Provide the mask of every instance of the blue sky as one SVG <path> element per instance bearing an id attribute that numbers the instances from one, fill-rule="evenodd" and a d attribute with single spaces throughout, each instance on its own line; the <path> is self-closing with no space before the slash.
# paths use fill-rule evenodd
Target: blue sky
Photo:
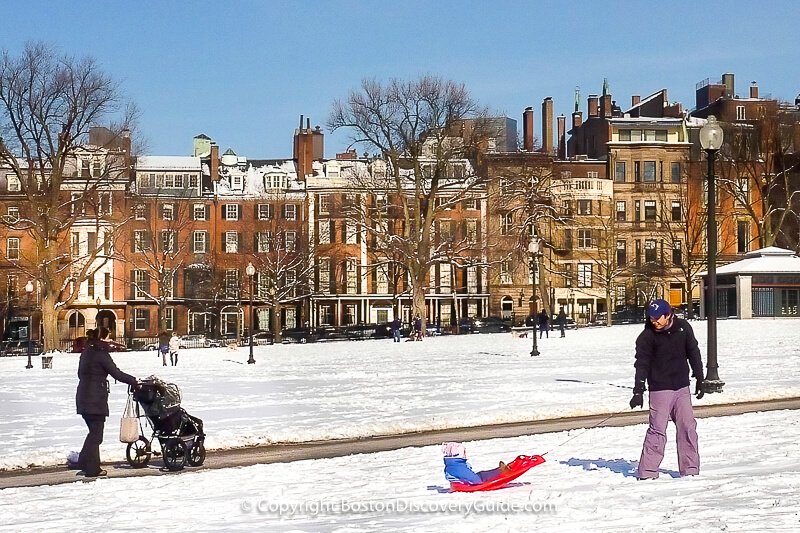
<path id="1" fill-rule="evenodd" d="M 16 53 L 30 40 L 44 40 L 75 56 L 93 55 L 141 110 L 140 130 L 147 142 L 147 153 L 161 155 L 190 155 L 193 136 L 203 132 L 216 141 L 223 151 L 229 147 L 250 158 L 291 157 L 292 134 L 301 113 L 323 128 L 334 100 L 345 97 L 364 77 L 412 79 L 429 73 L 465 83 L 478 102 L 519 122 L 525 106 L 534 106 L 537 137 L 540 131 L 540 103 L 545 96 L 553 96 L 556 114 L 572 112 L 575 86 L 580 86 L 583 113 L 587 95 L 602 90 L 603 78 L 608 78 L 613 98 L 625 109 L 632 94 L 646 95 L 667 87 L 669 99 L 693 108 L 695 83 L 706 78 L 719 79 L 724 71 L 736 74 L 736 92 L 746 96 L 750 81 L 757 80 L 762 94 L 793 101 L 800 90 L 800 31 L 800 6 L 794 1 L 670 1 L 666 2 L 454 1 L 447 0 L 361 1 L 83 1 L 4 0 L 0 6 L 0 48 Z M 328 158 L 347 147 L 349 140 L 345 132 L 326 133 L 325 151 Z"/>

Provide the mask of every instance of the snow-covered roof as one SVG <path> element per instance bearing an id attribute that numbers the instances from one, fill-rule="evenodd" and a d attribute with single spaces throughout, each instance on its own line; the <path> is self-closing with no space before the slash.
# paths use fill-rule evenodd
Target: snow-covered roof
<path id="1" fill-rule="evenodd" d="M 201 165 L 199 157 L 185 156 L 142 156 L 137 158 L 136 166 L 136 170 L 183 170 L 200 171 Z"/>
<path id="2" fill-rule="evenodd" d="M 800 273 L 800 257 L 790 250 L 774 247 L 769 247 L 753 251 L 745 255 L 744 259 L 717 268 L 717 275 L 739 274 L 780 273 L 790 273 L 795 274 Z M 705 276 L 708 272 L 703 272 L 699 274 Z"/>

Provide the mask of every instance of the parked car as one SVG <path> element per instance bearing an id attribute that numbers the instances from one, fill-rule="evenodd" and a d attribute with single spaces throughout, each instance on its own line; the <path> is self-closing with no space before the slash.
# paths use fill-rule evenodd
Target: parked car
<path id="1" fill-rule="evenodd" d="M 303 343 L 314 342 L 323 338 L 327 335 L 327 331 L 323 328 L 296 327 L 284 329 L 281 333 L 282 342 Z"/>
<path id="2" fill-rule="evenodd" d="M 570 316 L 566 316 L 565 329 L 576 329 L 577 325 L 575 320 Z M 549 323 L 550 329 L 553 330 L 558 330 L 559 326 L 557 322 L 558 316 L 557 314 L 553 314 Z"/>
<path id="3" fill-rule="evenodd" d="M 188 348 L 201 348 L 220 347 L 224 346 L 222 341 L 215 339 L 211 339 L 201 334 L 193 334 L 189 335 L 180 336 L 180 342 L 179 346 L 181 349 Z"/>
<path id="4" fill-rule="evenodd" d="M 259 331 L 254 333 L 252 337 L 254 346 L 269 345 L 274 344 L 274 334 L 269 331 Z M 249 345 L 249 336 L 243 339 L 243 345 Z"/>
<path id="5" fill-rule="evenodd" d="M 507 332 L 511 331 L 511 322 L 498 317 L 492 317 L 472 318 L 464 317 L 459 322 L 459 328 L 462 333 L 492 333 Z"/>

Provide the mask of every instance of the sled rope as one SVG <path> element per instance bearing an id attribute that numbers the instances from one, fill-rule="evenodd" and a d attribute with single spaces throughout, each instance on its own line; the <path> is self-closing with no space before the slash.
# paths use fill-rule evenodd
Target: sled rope
<path id="1" fill-rule="evenodd" d="M 568 438 L 541 455 L 545 456 L 556 449 L 557 449 L 571 441 L 583 435 L 587 432 L 598 427 L 613 417 L 620 413 L 612 413 L 605 418 L 590 427 L 586 428 L 581 432 Z"/>

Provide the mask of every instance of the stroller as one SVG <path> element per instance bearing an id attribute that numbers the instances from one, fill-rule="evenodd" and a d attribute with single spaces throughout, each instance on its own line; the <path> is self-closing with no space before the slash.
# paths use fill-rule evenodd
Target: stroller
<path id="1" fill-rule="evenodd" d="M 201 419 L 191 416 L 180 406 L 181 394 L 177 385 L 165 382 L 153 375 L 139 382 L 140 386 L 132 392 L 135 401 L 136 415 L 139 419 L 140 437 L 135 441 L 128 444 L 126 452 L 127 462 L 134 468 L 142 468 L 147 465 L 152 455 L 160 455 L 151 449 L 151 445 L 157 438 L 160 444 L 164 465 L 170 471 L 182 470 L 187 462 L 191 466 L 201 466 L 205 460 L 206 452 L 204 445 L 203 423 Z M 145 426 L 142 422 L 143 417 L 154 430 L 149 440 L 143 435 Z"/>

